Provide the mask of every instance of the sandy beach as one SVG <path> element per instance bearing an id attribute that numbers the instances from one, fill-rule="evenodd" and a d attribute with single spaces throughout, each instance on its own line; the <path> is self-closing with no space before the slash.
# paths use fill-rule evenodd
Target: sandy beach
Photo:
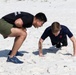
<path id="1" fill-rule="evenodd" d="M 0 18 L 5 15 L 11 12 L 19 11 L 23 11 L 31 13 L 35 15 L 36 13 L 40 12 L 44 12 L 46 14 L 48 21 L 41 27 L 37 29 L 33 27 L 27 29 L 27 33 L 28 33 L 27 37 L 23 44 L 19 50 L 21 52 L 25 55 L 21 57 L 18 56 L 18 58 L 24 62 L 23 64 L 18 64 L 10 63 L 6 62 L 8 55 L 9 52 L 12 48 L 14 40 L 14 38 L 10 38 L 4 39 L 2 35 L 0 33 L 0 75 L 76 75 L 76 57 L 73 57 L 73 47 L 72 43 L 68 37 L 68 45 L 66 49 L 65 47 L 60 50 L 56 49 L 53 47 L 52 46 L 49 38 L 46 39 L 43 44 L 43 49 L 44 57 L 39 57 L 38 52 L 38 43 L 39 39 L 41 36 L 46 27 L 50 26 L 52 22 L 57 21 L 66 26 L 70 29 L 75 37 L 76 37 L 76 5 L 76 0 L 49 0 L 45 2 L 44 0 L 28 0 L 22 1 L 10 0 L 6 2 L 5 2 L 1 0 L 0 3 Z"/>

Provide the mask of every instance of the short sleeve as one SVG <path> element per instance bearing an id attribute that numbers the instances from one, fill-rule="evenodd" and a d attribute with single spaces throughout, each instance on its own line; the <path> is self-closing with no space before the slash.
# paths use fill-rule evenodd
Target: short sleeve
<path id="1" fill-rule="evenodd" d="M 65 31 L 69 38 L 71 38 L 73 35 L 71 31 L 66 27 L 65 26 Z"/>
<path id="2" fill-rule="evenodd" d="M 25 15 L 21 17 L 21 18 L 23 22 L 23 27 L 28 28 L 32 26 L 34 16 L 32 15 Z"/>
<path id="3" fill-rule="evenodd" d="M 49 35 L 49 32 L 48 28 L 46 28 L 41 37 L 41 39 L 45 40 Z"/>

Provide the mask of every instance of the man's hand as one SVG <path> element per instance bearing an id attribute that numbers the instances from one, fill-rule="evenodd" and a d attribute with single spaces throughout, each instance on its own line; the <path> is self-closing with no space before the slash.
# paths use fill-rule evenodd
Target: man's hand
<path id="1" fill-rule="evenodd" d="M 73 54 L 74 57 L 76 57 L 76 54 Z"/>
<path id="2" fill-rule="evenodd" d="M 41 52 L 39 55 L 40 57 L 44 57 L 44 56 Z"/>

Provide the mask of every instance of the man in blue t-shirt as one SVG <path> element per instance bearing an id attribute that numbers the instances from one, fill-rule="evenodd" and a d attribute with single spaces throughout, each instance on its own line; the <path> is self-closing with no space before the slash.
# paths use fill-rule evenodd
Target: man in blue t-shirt
<path id="1" fill-rule="evenodd" d="M 66 26 L 62 25 L 61 25 L 57 22 L 53 22 L 52 25 L 46 28 L 39 41 L 39 55 L 42 56 L 43 56 L 42 49 L 42 44 L 44 40 L 48 37 L 50 37 L 50 39 L 53 46 L 54 44 L 57 48 L 61 48 L 63 46 L 67 46 L 68 44 L 67 39 L 67 35 L 73 43 L 74 51 L 74 56 L 76 56 L 76 40 L 73 35 L 72 33 Z"/>

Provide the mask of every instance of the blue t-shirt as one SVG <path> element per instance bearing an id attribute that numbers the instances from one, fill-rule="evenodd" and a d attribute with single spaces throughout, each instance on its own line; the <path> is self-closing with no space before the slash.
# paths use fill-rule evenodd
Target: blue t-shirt
<path id="1" fill-rule="evenodd" d="M 73 35 L 72 33 L 66 26 L 62 25 L 61 24 L 61 29 L 59 35 L 57 36 L 54 35 L 51 30 L 51 26 L 47 27 L 41 37 L 44 41 L 47 37 L 50 37 L 51 41 L 54 42 L 60 42 L 64 39 L 65 39 L 67 35 L 70 39 Z"/>

